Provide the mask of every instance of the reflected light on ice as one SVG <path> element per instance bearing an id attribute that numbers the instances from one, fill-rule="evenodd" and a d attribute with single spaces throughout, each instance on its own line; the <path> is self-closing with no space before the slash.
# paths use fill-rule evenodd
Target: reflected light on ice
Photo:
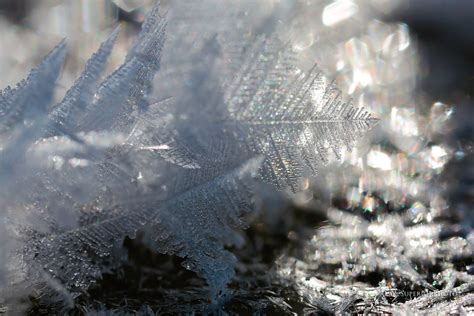
<path id="1" fill-rule="evenodd" d="M 367 158 L 367 162 L 368 166 L 372 167 L 372 168 L 384 170 L 388 171 L 392 169 L 392 161 L 391 157 L 387 154 L 381 151 L 373 149 L 368 153 Z"/>
<path id="2" fill-rule="evenodd" d="M 393 107 L 391 111 L 390 125 L 393 131 L 400 133 L 401 135 L 410 136 L 418 136 L 419 132 L 417 118 L 416 114 L 414 109 L 406 108 L 401 108 Z"/>
<path id="3" fill-rule="evenodd" d="M 322 16 L 322 21 L 324 25 L 328 26 L 332 26 L 337 24 L 355 15 L 359 10 L 358 5 L 351 1 L 347 0 L 340 0 L 332 3 L 326 6 L 323 11 Z"/>
<path id="4" fill-rule="evenodd" d="M 433 169 L 438 169 L 443 167 L 449 160 L 450 156 L 447 151 L 443 147 L 435 145 L 436 146 L 432 146 L 428 157 L 428 161 L 427 162 L 429 167 Z"/>

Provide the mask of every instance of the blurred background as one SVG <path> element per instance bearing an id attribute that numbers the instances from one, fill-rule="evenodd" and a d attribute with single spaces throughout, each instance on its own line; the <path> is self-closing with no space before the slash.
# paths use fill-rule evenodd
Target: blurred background
<path id="1" fill-rule="evenodd" d="M 307 189 L 291 202 L 292 210 L 284 213 L 284 225 L 268 225 L 268 219 L 262 218 L 251 229 L 254 253 L 241 255 L 262 259 L 282 280 L 287 279 L 306 301 L 321 288 L 307 282 L 295 282 L 303 276 L 323 279 L 330 284 L 360 282 L 367 284 L 364 289 L 381 284 L 371 278 L 357 278 L 354 266 L 344 265 L 347 251 L 361 256 L 370 250 L 366 243 L 380 235 L 354 237 L 347 243 L 334 242 L 346 233 L 342 223 L 330 223 L 335 215 L 329 211 L 335 208 L 382 224 L 389 220 L 388 213 L 403 217 L 402 227 L 420 227 L 420 233 L 386 240 L 382 246 L 374 246 L 382 257 L 417 253 L 424 258 L 432 256 L 431 265 L 407 257 L 407 270 L 419 271 L 430 284 L 443 278 L 443 271 L 455 271 L 469 275 L 473 275 L 474 219 L 474 4 L 472 0 L 445 1 L 441 0 L 313 0 L 260 0 L 262 15 L 277 15 L 276 31 L 280 38 L 291 41 L 301 69 L 306 69 L 316 62 L 330 79 L 335 81 L 344 94 L 357 105 L 368 109 L 381 119 L 379 126 L 353 151 L 344 153 L 341 161 L 333 162 L 315 179 L 309 179 Z M 88 58 L 118 23 L 122 24 L 122 32 L 109 64 L 111 70 L 122 62 L 129 46 L 153 0 L 0 0 L 0 86 L 15 85 L 55 45 L 63 38 L 67 39 L 70 54 L 58 85 L 58 99 L 75 80 Z M 170 12 L 169 36 L 184 34 L 178 23 L 198 23 L 191 19 L 173 19 L 187 14 L 198 18 L 212 0 L 202 1 L 201 11 L 188 9 L 201 6 L 191 1 L 162 0 L 165 10 Z M 246 18 L 253 12 L 236 0 L 227 2 L 228 7 L 237 7 Z M 382 227 L 382 235 L 393 236 L 401 233 L 388 224 Z M 207 34 L 221 31 L 212 20 L 200 21 L 208 27 Z M 269 241 L 267 235 L 282 237 L 285 243 L 274 248 L 276 241 Z M 445 235 L 429 233 L 434 225 L 438 225 Z M 325 221 L 309 219 L 315 214 L 321 215 Z M 165 49 L 164 68 L 171 58 Z M 327 270 L 328 261 L 341 263 Z M 296 247 L 300 256 L 294 255 L 296 249 L 281 251 L 286 247 Z M 337 296 L 339 289 L 332 287 L 328 291 Z M 350 229 L 363 224 L 353 221 Z M 369 270 L 368 264 L 360 261 L 360 265 Z M 297 220 L 299 211 L 305 220 Z M 169 42 L 181 40 L 178 35 Z"/>

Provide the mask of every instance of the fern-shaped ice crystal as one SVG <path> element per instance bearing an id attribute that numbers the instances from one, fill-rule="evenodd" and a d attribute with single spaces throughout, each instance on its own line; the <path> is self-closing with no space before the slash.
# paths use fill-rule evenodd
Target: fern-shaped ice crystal
<path id="1" fill-rule="evenodd" d="M 280 189 L 289 188 L 294 192 L 299 190 L 303 176 L 316 175 L 318 167 L 327 163 L 331 153 L 340 158 L 343 147 L 350 150 L 358 139 L 378 122 L 366 109 L 354 107 L 351 102 L 345 102 L 342 94 L 333 82 L 328 82 L 316 65 L 305 73 L 295 66 L 296 57 L 290 45 L 283 43 L 274 36 L 267 35 L 249 39 L 241 44 L 241 55 L 236 57 L 235 52 L 230 57 L 221 52 L 221 58 L 226 69 L 224 78 L 215 79 L 207 75 L 188 80 L 200 82 L 201 88 L 218 91 L 218 97 L 209 98 L 206 105 L 196 107 L 196 103 L 201 103 L 199 94 L 190 102 L 190 106 L 181 110 L 181 114 L 190 117 L 199 117 L 199 111 L 209 111 L 207 123 L 185 120 L 186 125 L 200 125 L 207 124 L 208 128 L 217 131 L 211 137 L 206 130 L 208 144 L 215 139 L 225 139 L 241 147 L 242 156 L 262 155 L 265 159 L 260 174 L 262 179 Z M 186 133 L 180 136 L 174 136 L 171 141 L 161 139 L 161 143 L 168 145 L 159 151 L 168 161 L 188 167 L 195 158 L 189 154 L 189 143 L 197 143 L 198 136 L 190 136 Z M 208 64 L 208 72 L 212 72 L 212 68 L 222 69 L 222 63 Z M 236 70 L 227 76 L 227 69 Z M 174 128 L 179 128 L 183 123 L 178 122 Z M 199 54 L 202 64 L 206 58 Z M 213 45 L 211 40 L 207 45 Z"/>
<path id="2" fill-rule="evenodd" d="M 238 71 L 226 89 L 225 99 L 229 115 L 228 122 L 238 130 L 238 138 L 252 152 L 264 155 L 266 158 L 261 173 L 264 180 L 280 188 L 289 186 L 292 191 L 297 191 L 302 176 L 307 170 L 315 176 L 318 165 L 327 164 L 329 151 L 333 151 L 338 159 L 343 146 L 351 150 L 356 140 L 366 133 L 377 121 L 371 114 L 362 108 L 356 108 L 349 102 L 344 102 L 342 94 L 333 83 L 327 83 L 321 71 L 315 66 L 306 73 L 301 71 L 294 66 L 294 56 L 289 45 L 281 43 L 278 39 L 261 37 L 249 46 Z"/>

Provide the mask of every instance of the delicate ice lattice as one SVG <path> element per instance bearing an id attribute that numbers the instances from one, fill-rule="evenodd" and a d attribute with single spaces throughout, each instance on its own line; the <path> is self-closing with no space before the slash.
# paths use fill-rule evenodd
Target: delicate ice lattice
<path id="1" fill-rule="evenodd" d="M 252 187 L 255 175 L 278 188 L 289 186 L 295 192 L 306 170 L 315 173 L 317 164 L 327 162 L 329 149 L 338 155 L 343 146 L 349 147 L 377 121 L 370 114 L 345 102 L 333 84 L 327 84 L 316 66 L 306 74 L 294 67 L 291 49 L 272 36 L 262 36 L 234 51 L 232 61 L 222 58 L 220 42 L 216 37 L 209 39 L 198 53 L 200 63 L 190 70 L 186 82 L 173 82 L 175 97 L 151 104 L 148 100 L 154 76 L 160 68 L 166 22 L 160 15 L 157 4 L 148 15 L 141 32 L 122 65 L 100 84 L 100 77 L 119 31 L 114 31 L 87 64 L 83 73 L 59 104 L 48 111 L 55 81 L 64 57 L 64 44 L 59 45 L 30 76 L 14 90 L 2 92 L 0 125 L 2 133 L 1 181 L 11 186 L 0 191 L 5 214 L 25 245 L 19 260 L 23 264 L 30 283 L 47 285 L 55 289 L 80 290 L 88 287 L 106 269 L 118 264 L 120 256 L 118 249 L 125 236 L 133 236 L 141 228 L 153 247 L 162 253 L 175 254 L 185 259 L 185 267 L 205 276 L 215 299 L 233 276 L 234 256 L 223 247 L 242 244 L 242 239 L 233 229 L 244 226 L 240 216 L 251 209 L 253 200 Z M 223 64 L 227 70 L 219 72 Z"/>
<path id="2" fill-rule="evenodd" d="M 327 81 L 316 65 L 306 74 L 293 65 L 295 57 L 290 45 L 285 45 L 275 37 L 263 36 L 251 39 L 239 50 L 243 52 L 237 60 L 231 59 L 231 63 L 224 62 L 225 68 L 236 70 L 219 81 L 221 86 L 216 85 L 215 91 L 222 90 L 222 94 L 210 99 L 200 110 L 211 113 L 210 117 L 205 118 L 212 130 L 216 130 L 220 139 L 228 137 L 228 142 L 235 142 L 246 155 L 258 154 L 265 157 L 260 173 L 262 179 L 280 189 L 288 186 L 293 192 L 298 191 L 303 174 L 316 175 L 318 166 L 327 164 L 331 152 L 339 159 L 342 148 L 351 149 L 357 140 L 379 121 L 362 108 L 356 108 L 349 102 L 344 102 L 342 94 L 333 83 Z M 197 137 L 179 133 L 170 141 L 162 140 L 168 147 L 157 150 L 167 160 L 189 168 L 197 166 L 189 152 L 189 144 L 196 142 Z M 195 109 L 184 109 L 183 113 L 189 112 L 189 118 L 198 115 Z M 218 65 L 208 65 L 209 68 L 222 67 L 222 63 Z M 183 121 L 189 125 L 193 119 Z"/>

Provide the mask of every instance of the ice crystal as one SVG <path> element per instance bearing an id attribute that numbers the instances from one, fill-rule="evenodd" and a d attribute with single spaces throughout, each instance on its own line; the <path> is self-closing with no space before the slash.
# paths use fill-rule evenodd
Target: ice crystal
<path id="1" fill-rule="evenodd" d="M 28 251 L 34 253 L 34 263 L 40 265 L 43 270 L 48 271 L 69 288 L 85 288 L 101 275 L 104 268 L 111 259 L 114 246 L 121 246 L 120 242 L 125 235 L 134 236 L 139 228 L 146 230 L 152 247 L 163 253 L 175 254 L 186 259 L 186 268 L 193 270 L 206 277 L 215 295 L 222 290 L 233 274 L 233 256 L 223 249 L 223 245 L 242 245 L 242 239 L 232 228 L 244 226 L 240 219 L 242 213 L 251 210 L 251 177 L 258 169 L 260 160 L 254 159 L 230 172 L 216 176 L 206 181 L 203 175 L 195 175 L 193 184 L 185 187 L 179 183 L 174 185 L 176 189 L 161 201 L 147 196 L 142 202 L 136 201 L 139 197 L 135 196 L 134 205 L 130 202 L 120 206 L 128 208 L 108 212 L 108 217 L 100 219 L 76 229 L 38 239 Z"/>
<path id="2" fill-rule="evenodd" d="M 28 284 L 45 284 L 56 290 L 61 287 L 67 289 L 84 288 L 100 275 L 111 251 L 125 236 L 134 234 L 138 226 L 143 225 L 143 213 L 119 213 L 117 205 L 106 205 L 103 199 L 106 194 L 98 194 L 104 187 L 111 188 L 116 187 L 107 175 L 126 168 L 120 165 L 110 166 L 105 162 L 115 148 L 120 148 L 125 136 L 133 127 L 133 113 L 145 111 L 152 80 L 159 67 L 166 23 L 159 15 L 158 4 L 149 14 L 138 39 L 130 51 L 123 65 L 102 82 L 98 83 L 119 31 L 115 30 L 88 62 L 83 73 L 60 103 L 47 112 L 51 102 L 56 80 L 65 55 L 65 44 L 59 45 L 29 77 L 14 89 L 8 89 L 2 93 L 2 109 L 4 130 L 2 160 L 2 181 L 10 181 L 10 187 L 2 191 L 2 203 L 10 214 L 13 209 L 24 208 L 22 216 L 6 215 L 10 220 L 9 225 L 15 228 L 26 246 L 18 260 L 26 265 L 24 271 L 28 276 Z M 130 179 L 125 172 L 119 180 L 123 183 L 129 183 Z M 27 221 L 16 221 L 22 217 L 30 217 Z M 13 129 L 13 133 L 7 134 L 7 128 Z M 7 196 L 16 189 L 15 196 Z"/>
<path id="3" fill-rule="evenodd" d="M 37 289 L 52 288 L 71 303 L 75 296 L 68 293 L 86 289 L 107 270 L 119 264 L 122 257 L 120 247 L 125 236 L 134 237 L 138 230 L 143 232 L 150 247 L 162 253 L 176 255 L 184 259 L 184 266 L 204 277 L 210 286 L 212 299 L 219 298 L 234 274 L 235 258 L 224 246 L 241 246 L 244 240 L 234 229 L 246 226 L 241 217 L 253 208 L 253 179 L 258 177 L 280 189 L 287 187 L 296 192 L 304 175 L 316 174 L 317 165 L 327 163 L 330 150 L 338 157 L 343 147 L 349 148 L 377 121 L 369 113 L 346 102 L 334 83 L 328 83 L 316 65 L 306 72 L 296 68 L 291 46 L 284 44 L 274 36 L 266 35 L 226 44 L 234 47 L 230 56 L 216 36 L 208 38 L 195 54 L 200 62 L 186 71 L 186 82 L 171 80 L 175 95 L 153 102 L 148 100 L 155 74 L 160 70 L 166 24 L 156 5 L 147 16 L 140 33 L 122 65 L 101 82 L 101 76 L 118 34 L 116 29 L 86 64 L 85 70 L 59 104 L 50 108 L 54 84 L 64 58 L 64 44 L 59 45 L 31 75 L 15 89 L 2 92 L 0 125 L 2 133 L 1 182 L 12 181 L 11 187 L 1 191 L 6 215 L 24 247 L 13 254 L 24 269 L 22 282 L 8 280 L 8 285 L 32 286 Z M 17 218 L 14 209 L 23 212 Z"/>
<path id="4" fill-rule="evenodd" d="M 15 88 L 8 87 L 1 93 L 0 100 L 0 122 L 2 137 L 2 163 L 9 163 L 21 157 L 20 156 L 30 143 L 35 140 L 36 135 L 36 129 L 40 128 L 46 122 L 45 117 L 53 95 L 54 89 L 54 84 L 61 68 L 65 55 L 65 43 L 63 42 L 54 49 L 37 68 L 32 70 L 28 78 L 19 83 Z M 1 170 L 3 173 L 9 169 L 4 165 Z M 11 139 L 17 137 L 15 141 Z"/>
<path id="5" fill-rule="evenodd" d="M 112 34 L 102 45 L 98 51 L 87 63 L 84 71 L 81 76 L 69 90 L 63 100 L 53 108 L 49 115 L 51 123 L 50 130 L 51 136 L 60 135 L 63 130 L 73 132 L 75 131 L 76 123 L 72 121 L 77 119 L 81 116 L 93 99 L 96 85 L 102 74 L 107 63 L 107 59 L 111 52 L 118 33 L 118 28 Z"/>
<path id="6" fill-rule="evenodd" d="M 219 82 L 225 82 L 220 86 L 216 86 L 215 90 L 222 90 L 222 96 L 218 96 L 216 101 L 211 100 L 201 109 L 205 111 L 215 111 L 209 120 L 209 124 L 222 126 L 220 138 L 229 137 L 249 155 L 257 154 L 265 157 L 260 173 L 262 179 L 280 189 L 289 187 L 294 193 L 300 189 L 303 175 L 316 175 L 318 167 L 327 163 L 331 154 L 340 159 L 343 147 L 350 150 L 356 141 L 378 122 L 366 109 L 354 107 L 350 101 L 346 102 L 334 83 L 327 80 L 316 65 L 307 72 L 303 72 L 294 65 L 295 56 L 290 45 L 282 43 L 276 36 L 263 36 L 249 40 L 240 50 L 242 54 L 224 65 L 233 72 Z M 164 152 L 166 159 L 186 167 L 195 166 L 188 147 L 182 145 L 188 142 L 185 137 L 174 137 L 172 141 L 161 141 L 169 147 L 159 152 Z M 194 116 L 194 110 L 184 109 L 183 113 L 192 112 L 187 116 Z"/>

